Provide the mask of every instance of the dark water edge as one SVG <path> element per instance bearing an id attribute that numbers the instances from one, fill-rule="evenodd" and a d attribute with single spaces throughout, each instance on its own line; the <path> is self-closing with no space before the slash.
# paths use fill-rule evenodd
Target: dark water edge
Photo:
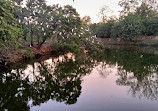
<path id="1" fill-rule="evenodd" d="M 104 53 L 96 54 L 90 54 L 86 55 L 82 54 L 78 55 L 74 55 L 70 53 L 64 55 L 56 56 L 50 56 L 44 57 L 23 63 L 15 64 L 13 67 L 6 70 L 1 69 L 0 74 L 0 110 L 4 111 L 6 109 L 9 111 L 72 111 L 157 111 L 158 109 L 158 54 L 149 53 L 148 48 L 143 48 L 148 51 L 142 51 L 142 47 L 134 48 L 121 48 L 112 47 L 106 49 Z"/>
<path id="2" fill-rule="evenodd" d="M 147 54 L 151 54 L 158 55 L 158 47 L 152 46 L 148 46 L 134 45 L 111 45 L 105 44 L 107 45 L 104 45 L 106 49 L 112 49 L 127 50 L 141 52 Z"/>

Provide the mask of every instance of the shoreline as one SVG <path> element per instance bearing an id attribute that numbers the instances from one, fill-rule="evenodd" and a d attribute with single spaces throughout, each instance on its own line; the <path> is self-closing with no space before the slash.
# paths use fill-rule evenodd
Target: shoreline
<path id="1" fill-rule="evenodd" d="M 150 37 L 146 36 L 147 37 L 142 37 L 137 39 L 131 40 L 107 38 L 98 38 L 104 45 L 105 49 L 127 49 L 138 50 L 144 53 L 153 54 L 154 54 L 158 55 L 158 38 L 157 36 L 153 37 L 155 36 Z M 40 49 L 37 49 L 37 46 L 39 45 L 34 45 L 34 47 L 29 47 L 29 44 L 24 44 L 20 46 L 23 48 L 19 48 L 15 51 L 10 51 L 8 55 L 6 56 L 5 56 L 1 54 L 0 57 L 0 67 L 8 67 L 15 63 L 22 62 L 28 60 L 34 59 L 42 56 L 53 55 L 57 52 L 52 46 L 53 45 L 47 44 L 43 44 Z"/>
<path id="2" fill-rule="evenodd" d="M 40 49 L 37 49 L 36 45 L 33 47 L 29 47 L 29 45 L 25 45 L 27 44 L 21 46 L 25 48 L 26 49 L 22 49 L 18 48 L 16 51 L 10 52 L 9 53 L 7 56 L 1 55 L 0 60 L 0 67 L 5 67 L 9 66 L 13 64 L 21 61 L 22 62 L 26 60 L 28 60 L 43 56 L 51 55 L 57 51 L 54 49 L 53 48 L 51 45 L 47 44 L 43 44 Z"/>
<path id="3" fill-rule="evenodd" d="M 158 44 L 158 36 L 145 36 L 143 37 L 136 38 L 134 39 L 130 39 L 116 38 L 98 38 L 98 40 L 99 40 L 105 45 L 129 45 L 144 46 L 156 46 L 157 48 Z"/>

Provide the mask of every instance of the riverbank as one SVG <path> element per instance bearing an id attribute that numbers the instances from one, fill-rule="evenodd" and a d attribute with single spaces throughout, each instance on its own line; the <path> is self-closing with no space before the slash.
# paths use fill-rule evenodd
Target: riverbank
<path id="1" fill-rule="evenodd" d="M 9 50 L 9 53 L 4 56 L 1 52 L 3 51 L 0 51 L 0 67 L 10 66 L 10 65 L 15 63 L 24 61 L 30 59 L 31 59 L 42 56 L 51 55 L 55 54 L 56 50 L 53 48 L 51 44 L 43 44 L 40 49 L 36 48 L 39 46 L 37 45 L 32 46 L 34 47 L 30 47 L 28 43 L 27 45 L 26 43 L 18 47 L 16 51 L 12 50 Z M 149 37 L 143 37 L 132 40 L 119 39 L 103 38 L 99 38 L 100 41 L 103 42 L 105 48 L 108 49 L 129 49 L 138 50 L 144 53 L 153 54 L 154 54 L 158 55 L 158 49 L 157 51 L 158 41 L 158 37 L 151 36 Z"/>
<path id="2" fill-rule="evenodd" d="M 117 38 L 119 39 L 105 38 L 99 38 L 100 41 L 104 44 L 104 48 L 109 49 L 127 50 L 135 50 L 143 53 L 150 54 L 158 55 L 158 36 L 143 36 L 145 37 L 140 37 L 136 39 L 131 40 L 127 39 L 123 39 Z"/>
<path id="3" fill-rule="evenodd" d="M 127 45 L 105 45 L 105 47 L 104 45 L 105 49 L 112 49 L 125 50 L 137 51 L 143 53 L 147 54 L 151 54 L 158 55 L 158 48 L 157 47 L 149 46 L 141 46 Z"/>
<path id="4" fill-rule="evenodd" d="M 141 37 L 133 39 L 127 39 L 115 38 L 117 39 L 111 38 L 99 38 L 100 41 L 103 42 L 104 45 L 130 45 L 145 46 L 158 46 L 158 36 L 143 36 L 145 37 Z"/>
<path id="5" fill-rule="evenodd" d="M 6 53 L 5 56 L 2 54 L 0 54 L 0 67 L 6 66 L 10 66 L 8 65 L 12 64 L 22 61 L 34 58 L 41 56 L 44 56 L 52 54 L 55 52 L 55 49 L 53 49 L 52 45 L 48 44 L 43 44 L 39 50 L 37 47 L 37 45 L 35 45 L 32 47 L 29 46 L 29 44 L 24 44 L 20 46 L 18 46 L 20 47 L 15 50 L 16 51 L 10 50 L 7 55 Z"/>

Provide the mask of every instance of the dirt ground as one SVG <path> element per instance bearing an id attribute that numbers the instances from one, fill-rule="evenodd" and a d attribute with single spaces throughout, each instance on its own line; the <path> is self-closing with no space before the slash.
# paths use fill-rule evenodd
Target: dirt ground
<path id="1" fill-rule="evenodd" d="M 22 44 L 22 47 L 26 47 L 24 48 L 19 48 L 16 50 L 10 49 L 8 54 L 7 54 L 4 56 L 1 52 L 0 55 L 0 66 L 3 66 L 15 63 L 21 61 L 26 60 L 24 59 L 28 59 L 30 58 L 26 58 L 25 52 L 26 54 L 26 49 L 31 51 L 29 52 L 34 55 L 32 57 L 32 58 L 38 56 L 50 55 L 51 53 L 55 52 L 55 51 L 50 44 L 43 44 L 39 50 L 37 47 L 39 45 L 35 45 L 32 47 L 29 46 L 31 45 L 24 43 L 26 44 Z"/>

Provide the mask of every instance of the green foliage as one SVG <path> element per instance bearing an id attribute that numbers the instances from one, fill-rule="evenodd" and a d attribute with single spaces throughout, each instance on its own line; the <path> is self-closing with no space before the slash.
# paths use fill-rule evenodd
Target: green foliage
<path id="1" fill-rule="evenodd" d="M 73 43 L 71 44 L 66 44 L 64 47 L 64 49 L 70 51 L 71 52 L 78 53 L 79 51 L 79 46 L 77 44 Z"/>
<path id="2" fill-rule="evenodd" d="M 3 12 L 0 19 L 2 22 L 1 21 L 2 27 L 4 22 L 4 27 L 0 34 L 1 34 L 2 40 L 7 42 L 6 43 L 8 44 L 0 44 L 4 46 L 5 46 L 13 44 L 18 44 L 17 40 L 23 36 L 24 40 L 21 40 L 21 42 L 26 42 L 30 41 L 30 45 L 33 46 L 35 42 L 38 43 L 39 50 L 43 43 L 45 43 L 49 38 L 49 44 L 50 42 L 53 46 L 55 43 L 59 45 L 58 48 L 61 47 L 65 49 L 63 50 L 68 50 L 75 53 L 79 52 L 79 47 L 83 47 L 81 46 L 85 44 L 81 41 L 84 41 L 91 36 L 89 32 L 88 26 L 85 25 L 84 21 L 81 20 L 79 15 L 76 10 L 76 9 L 69 5 L 62 7 L 58 5 L 54 5 L 50 6 L 47 5 L 45 0 L 27 0 L 25 6 L 21 6 L 22 0 L 18 0 L 6 1 L 2 0 L 4 3 L 0 7 L 5 7 L 7 11 L 4 11 L 4 15 Z M 28 51 L 27 50 L 25 56 L 30 56 Z M 22 32 L 20 26 L 24 29 L 24 35 Z M 5 17 L 6 14 L 6 21 L 1 17 Z M 5 27 L 7 24 L 9 28 Z M 6 32 L 6 29 L 10 30 Z M 14 1 L 16 2 L 14 6 Z M 9 14 L 7 16 L 7 13 L 11 13 Z M 3 38 L 7 39 L 3 40 Z M 4 5 L 9 4 L 6 6 Z M 11 10 L 9 9 L 12 8 Z M 8 35 L 10 36 L 5 36 Z M 7 40 L 10 39 L 12 40 Z M 1 42 L 4 43 L 6 42 Z"/>
<path id="3" fill-rule="evenodd" d="M 144 27 L 142 23 L 141 17 L 139 15 L 135 14 L 131 14 L 125 17 L 125 18 L 118 23 L 114 25 L 112 32 L 112 35 L 115 36 L 122 38 L 134 38 L 140 36 L 142 33 L 142 29 L 143 31 Z"/>
<path id="4" fill-rule="evenodd" d="M 58 50 L 62 52 L 71 52 L 78 53 L 82 48 L 86 48 L 85 49 L 90 46 L 93 46 L 87 49 L 95 49 L 94 47 L 98 45 L 99 45 L 99 41 L 97 45 L 90 45 L 92 44 L 97 41 L 93 39 L 92 40 L 92 35 L 90 33 L 89 29 L 85 23 L 85 21 L 82 21 L 79 16 L 79 15 L 74 8 L 68 5 L 63 8 L 56 6 L 56 8 L 60 13 L 55 16 L 54 16 L 57 21 L 57 29 L 53 32 L 55 32 L 56 36 L 53 37 L 56 38 L 55 42 L 56 43 L 52 45 Z M 88 43 L 89 45 L 87 45 Z"/>
<path id="5" fill-rule="evenodd" d="M 141 17 L 139 15 L 135 14 L 129 14 L 128 16 L 124 17 L 125 18 L 117 22 L 113 20 L 109 20 L 106 24 L 95 24 L 91 25 L 90 29 L 94 35 L 98 36 L 96 37 L 105 38 L 115 37 L 126 38 L 133 38 L 137 37 L 142 34 L 142 32 L 144 28 L 143 24 L 142 23 Z"/>
<path id="6" fill-rule="evenodd" d="M 73 42 L 74 43 L 64 45 L 63 47 L 64 51 L 69 52 L 69 51 L 75 53 L 79 53 L 80 50 L 78 45 L 77 44 Z"/>
<path id="7" fill-rule="evenodd" d="M 24 55 L 26 59 L 31 58 L 35 57 L 34 56 L 33 54 L 30 50 L 26 50 L 24 53 Z"/>
<path id="8" fill-rule="evenodd" d="M 91 24 L 89 27 L 90 31 L 92 34 L 93 35 L 95 35 L 96 29 L 98 25 L 99 24 L 93 23 L 95 24 Z"/>
<path id="9" fill-rule="evenodd" d="M 11 1 L 7 0 L 0 0 L 0 46 L 6 49 L 8 49 L 10 45 L 11 46 L 16 47 L 18 44 L 18 39 L 22 37 L 23 32 L 21 28 L 18 24 L 15 18 L 14 17 L 14 8 L 13 4 L 14 5 Z"/>
<path id="10" fill-rule="evenodd" d="M 142 22 L 145 28 L 144 29 L 142 33 L 145 35 L 149 36 L 153 35 L 157 35 L 158 27 L 157 23 L 156 22 L 156 18 L 151 18 L 147 19 L 142 19 Z"/>
<path id="11" fill-rule="evenodd" d="M 20 45 L 19 46 L 18 48 L 25 50 L 24 55 L 26 59 L 29 58 L 33 58 L 34 56 L 31 50 L 31 49 L 28 48 L 24 46 Z"/>
<path id="12" fill-rule="evenodd" d="M 72 43 L 61 45 L 56 43 L 56 44 L 52 46 L 58 51 L 58 53 L 62 52 L 63 53 L 71 52 L 76 54 L 80 52 L 80 48 L 79 45 L 75 44 L 77 43 L 72 42 Z"/>
<path id="13" fill-rule="evenodd" d="M 111 31 L 111 37 L 114 38 L 118 38 L 120 33 L 120 22 L 116 22 L 112 28 Z"/>
<path id="14" fill-rule="evenodd" d="M 39 47 L 49 38 L 51 38 L 53 43 L 52 44 L 56 42 L 63 44 L 67 44 L 67 40 L 68 41 L 75 36 L 79 34 L 81 27 L 81 21 L 79 15 L 73 7 L 69 5 L 63 6 L 65 7 L 60 7 L 59 5 L 47 6 L 44 0 L 28 0 L 26 6 L 26 15 L 23 16 L 23 18 L 25 18 L 24 22 L 22 23 L 25 29 L 26 36 L 25 37 L 28 41 L 27 37 L 30 37 L 31 39 L 31 45 L 33 45 L 33 43 L 36 39 L 37 43 L 38 41 Z"/>
<path id="15" fill-rule="evenodd" d="M 105 38 L 110 37 L 109 34 L 110 36 L 109 32 L 110 28 L 109 29 L 108 24 L 100 24 L 96 29 L 95 35 L 98 37 Z"/>
<path id="16" fill-rule="evenodd" d="M 98 36 L 96 37 L 105 38 L 109 37 L 118 38 L 116 37 L 127 39 L 131 39 L 142 36 L 148 36 L 157 35 L 158 33 L 158 14 L 157 10 L 154 9 L 150 3 L 148 4 L 147 4 L 144 2 L 142 2 L 142 3 L 137 0 L 121 0 L 119 3 L 120 6 L 124 8 L 123 9 L 120 13 L 120 18 L 119 20 L 115 19 L 109 20 L 108 19 L 106 23 L 102 23 L 94 24 L 90 25 L 90 30 L 92 34 Z"/>
<path id="17" fill-rule="evenodd" d="M 92 24 L 89 26 L 90 30 L 93 35 L 96 35 L 96 37 L 103 38 L 110 38 L 111 36 L 111 31 L 113 27 L 116 22 L 116 20 L 112 19 L 111 19 L 106 22 L 108 23 L 101 23 L 95 24 L 97 23 Z"/>
<path id="18" fill-rule="evenodd" d="M 102 52 L 104 50 L 104 46 L 103 45 L 97 38 L 93 36 L 93 37 L 86 38 L 83 42 L 84 42 L 85 49 L 89 51 L 87 52 L 90 54 L 96 54 Z"/>
<path id="19" fill-rule="evenodd" d="M 136 13 L 137 14 L 141 16 L 143 25 L 145 28 L 144 28 L 142 33 L 145 35 L 151 36 L 152 35 L 156 35 L 158 30 L 157 31 L 158 27 L 156 20 L 157 22 L 157 11 L 156 11 L 151 8 L 153 7 L 144 3 L 139 7 L 137 8 Z"/>

